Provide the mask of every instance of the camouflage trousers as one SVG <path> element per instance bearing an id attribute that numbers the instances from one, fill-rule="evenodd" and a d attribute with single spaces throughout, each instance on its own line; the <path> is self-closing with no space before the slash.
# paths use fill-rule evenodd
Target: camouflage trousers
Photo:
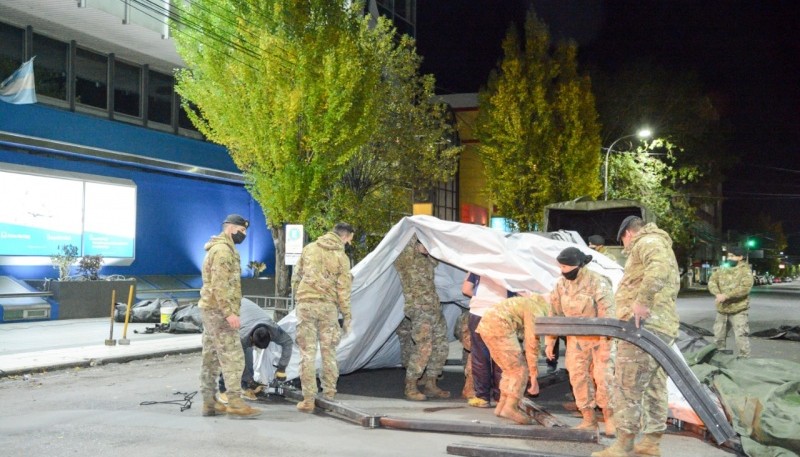
<path id="1" fill-rule="evenodd" d="M 605 409 L 608 404 L 609 392 L 608 385 L 610 378 L 609 364 L 610 354 L 610 341 L 603 337 L 583 337 L 567 336 L 566 359 L 565 364 L 568 372 L 576 404 L 579 410 L 592 409 L 598 406 Z"/>
<path id="2" fill-rule="evenodd" d="M 522 398 L 529 379 L 529 372 L 536 377 L 537 367 L 529 368 L 525 359 L 522 348 L 515 331 L 509 329 L 499 332 L 488 332 L 485 326 L 479 334 L 490 351 L 493 360 L 502 369 L 502 377 L 499 384 L 500 393 L 517 399 Z"/>
<path id="3" fill-rule="evenodd" d="M 462 362 L 464 366 L 465 382 L 462 392 L 462 397 L 467 398 L 475 397 L 475 393 L 473 377 L 471 352 L 472 350 L 472 343 L 471 332 L 469 328 L 469 318 L 470 314 L 468 310 L 465 310 L 458 319 L 455 330 L 456 336 L 462 343 Z"/>
<path id="4" fill-rule="evenodd" d="M 439 376 L 442 372 L 449 350 L 447 339 L 447 326 L 441 310 L 432 311 L 425 311 L 415 308 L 405 310 L 406 316 L 396 330 L 401 342 L 401 348 L 407 379 L 419 379 L 424 373 L 429 376 Z"/>
<path id="5" fill-rule="evenodd" d="M 729 328 L 732 330 L 739 357 L 746 358 L 750 357 L 749 326 L 749 322 L 748 311 L 746 310 L 741 312 L 733 314 L 727 314 L 717 313 L 716 319 L 713 328 L 714 336 L 716 347 L 720 350 L 726 349 L 726 341 Z"/>
<path id="6" fill-rule="evenodd" d="M 201 317 L 203 324 L 202 347 L 202 361 L 200 377 L 201 391 L 204 401 L 209 401 L 213 399 L 217 388 L 217 379 L 221 371 L 224 379 L 235 380 L 240 380 L 245 365 L 244 355 L 238 330 L 232 328 L 227 321 L 224 313 L 219 310 L 200 308 Z M 241 395 L 241 387 L 239 382 L 230 382 L 226 393 L 231 397 L 237 397 Z"/>
<path id="7" fill-rule="evenodd" d="M 617 343 L 612 402 L 612 406 L 617 429 L 622 432 L 634 434 L 641 432 L 645 434 L 660 433 L 665 432 L 668 407 L 667 374 L 652 356 L 633 344 L 616 339 Z M 669 346 L 673 342 L 665 340 Z"/>
<path id="8" fill-rule="evenodd" d="M 317 392 L 316 374 L 317 370 L 316 360 L 318 343 L 321 356 L 321 368 L 320 378 L 323 390 L 326 395 L 335 395 L 339 374 L 336 350 L 341 338 L 341 329 L 338 322 L 338 308 L 334 303 L 312 302 L 299 302 L 296 307 L 297 324 L 296 329 L 296 342 L 298 346 L 301 358 L 299 366 L 303 397 L 307 399 L 315 397 Z"/>

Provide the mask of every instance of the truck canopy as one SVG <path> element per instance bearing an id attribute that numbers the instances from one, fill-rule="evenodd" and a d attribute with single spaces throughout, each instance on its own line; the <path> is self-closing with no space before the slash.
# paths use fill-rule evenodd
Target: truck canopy
<path id="1" fill-rule="evenodd" d="M 578 232 L 585 240 L 592 235 L 600 235 L 605 238 L 607 246 L 619 245 L 616 236 L 620 225 L 624 218 L 632 215 L 641 217 L 645 222 L 655 222 L 655 216 L 639 201 L 622 199 L 617 200 L 597 201 L 584 198 L 547 205 L 544 210 L 544 231 L 549 232 L 565 230 Z"/>

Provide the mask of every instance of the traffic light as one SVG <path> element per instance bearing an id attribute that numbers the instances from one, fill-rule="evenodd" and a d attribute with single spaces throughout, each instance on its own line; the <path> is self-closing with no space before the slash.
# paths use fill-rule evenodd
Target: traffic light
<path id="1" fill-rule="evenodd" d="M 746 246 L 748 249 L 752 249 L 756 247 L 756 239 L 754 238 L 748 238 L 746 242 Z"/>

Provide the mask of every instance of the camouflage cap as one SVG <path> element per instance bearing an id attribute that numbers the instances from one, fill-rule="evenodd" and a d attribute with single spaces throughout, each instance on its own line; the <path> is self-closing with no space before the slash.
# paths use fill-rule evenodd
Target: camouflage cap
<path id="1" fill-rule="evenodd" d="M 249 227 L 249 221 L 245 219 L 241 216 L 237 214 L 229 214 L 222 224 L 232 224 L 240 226 L 247 228 Z"/>

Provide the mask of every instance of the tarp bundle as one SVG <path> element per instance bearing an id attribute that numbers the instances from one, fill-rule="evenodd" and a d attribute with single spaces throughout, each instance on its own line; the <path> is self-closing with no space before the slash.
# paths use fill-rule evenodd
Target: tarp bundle
<path id="1" fill-rule="evenodd" d="M 590 249 L 584 244 L 549 239 L 543 236 L 527 233 L 508 234 L 487 227 L 441 220 L 430 216 L 405 217 L 390 230 L 375 250 L 353 268 L 352 307 L 352 330 L 340 343 L 337 352 L 340 373 L 348 373 L 356 370 L 398 366 L 400 362 L 400 349 L 395 330 L 403 317 L 403 298 L 401 284 L 392 263 L 414 234 L 440 263 L 436 271 L 436 285 L 441 301 L 466 305 L 467 300 L 461 293 L 461 286 L 467 271 L 490 277 L 514 291 L 527 290 L 542 293 L 549 292 L 560 275 L 556 257 L 564 248 L 576 246 L 595 259 L 587 267 L 610 278 L 616 288 L 624 270 L 616 262 Z M 277 349 L 270 348 L 266 363 L 261 364 L 259 378 L 268 379 L 272 378 L 272 366 L 279 354 Z M 295 334 L 296 318 L 293 312 L 278 323 L 291 335 Z M 296 351 L 286 373 L 291 378 L 298 376 L 299 355 Z M 453 328 L 454 320 L 460 313 L 445 310 L 449 329 Z"/>
<path id="2" fill-rule="evenodd" d="M 714 345 L 709 345 L 702 349 L 685 355 L 692 369 L 703 383 L 711 386 L 718 393 L 726 413 L 731 419 L 731 423 L 741 438 L 742 447 L 749 456 L 796 457 L 800 452 L 800 364 L 790 361 L 758 358 L 750 359 L 741 359 L 731 355 L 718 352 Z"/>
<path id="3" fill-rule="evenodd" d="M 141 300 L 132 305 L 129 318 L 129 322 L 134 323 L 160 323 L 161 306 L 177 308 L 177 303 L 170 299 L 155 299 L 153 300 Z M 125 318 L 127 304 L 123 303 L 117 303 L 115 307 L 115 313 L 114 320 L 117 322 L 124 322 Z"/>
<path id="4" fill-rule="evenodd" d="M 153 300 L 142 300 L 132 305 L 129 318 L 129 322 L 134 323 L 161 323 L 161 308 L 173 308 L 169 324 L 163 324 L 157 331 L 176 333 L 202 333 L 203 327 L 199 309 L 196 303 L 180 306 L 172 299 L 155 299 Z M 117 322 L 124 322 L 127 304 L 118 302 L 115 306 L 115 311 L 114 320 Z"/>

